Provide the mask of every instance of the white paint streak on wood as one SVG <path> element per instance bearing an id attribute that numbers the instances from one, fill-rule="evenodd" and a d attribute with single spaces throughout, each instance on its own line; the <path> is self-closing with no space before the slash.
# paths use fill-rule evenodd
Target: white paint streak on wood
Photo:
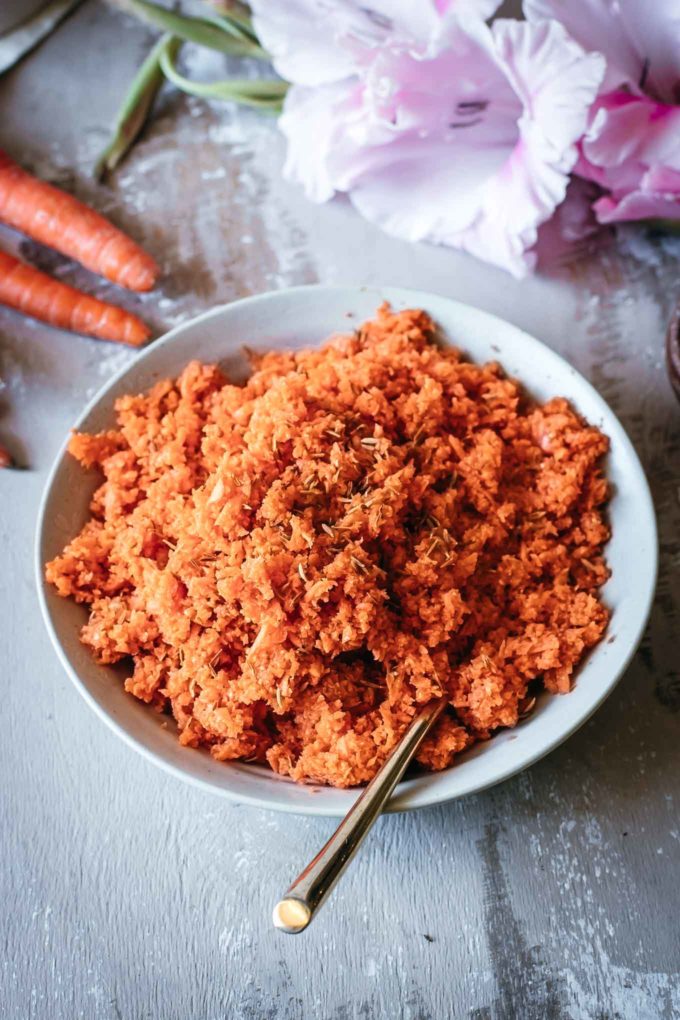
<path id="1" fill-rule="evenodd" d="M 86 178 L 124 88 L 150 39 L 146 30 L 96 4 L 88 4 L 30 59 L 0 82 L 0 145 L 98 204 L 160 256 L 166 274 L 161 294 L 131 299 L 55 257 L 39 253 L 52 272 L 140 309 L 160 329 L 243 293 L 310 281 L 408 284 L 452 295 L 506 317 L 546 340 L 591 378 L 622 416 L 650 472 L 660 515 L 664 571 L 648 637 L 625 679 L 593 721 L 548 759 L 502 787 L 444 808 L 383 820 L 312 929 L 297 939 L 282 937 L 269 924 L 272 901 L 332 829 L 332 821 L 292 818 L 231 806 L 175 782 L 133 754 L 93 717 L 57 664 L 38 615 L 30 564 L 36 506 L 53 455 L 84 401 L 132 353 L 30 325 L 8 312 L 0 312 L 4 390 L 0 433 L 33 468 L 1 477 L 0 543 L 4 665 L 0 882 L 2 901 L 1 1014 L 3 1019 L 252 1020 L 309 1018 L 379 1020 L 469 1017 L 479 1020 L 667 1020 L 680 1014 L 678 901 L 680 740 L 677 635 L 680 588 L 679 417 L 662 366 L 662 331 L 677 291 L 677 245 L 639 241 L 521 283 L 462 255 L 393 241 L 359 219 L 343 201 L 317 209 L 279 178 L 282 146 L 272 121 L 167 94 L 153 128 L 104 192 Z"/>

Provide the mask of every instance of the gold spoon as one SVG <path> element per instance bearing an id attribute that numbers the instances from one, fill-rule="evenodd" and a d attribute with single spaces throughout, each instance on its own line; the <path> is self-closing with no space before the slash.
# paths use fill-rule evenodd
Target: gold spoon
<path id="1" fill-rule="evenodd" d="M 330 839 L 294 882 L 273 909 L 273 923 L 279 930 L 295 935 L 307 927 L 365 838 L 424 739 L 446 705 L 446 697 L 430 703 L 417 715 L 375 776 L 368 784 Z"/>

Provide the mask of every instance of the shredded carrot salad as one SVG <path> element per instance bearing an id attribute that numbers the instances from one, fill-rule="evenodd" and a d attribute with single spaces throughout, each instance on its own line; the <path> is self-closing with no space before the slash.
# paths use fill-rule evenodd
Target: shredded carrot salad
<path id="1" fill-rule="evenodd" d="M 609 574 L 601 553 L 609 533 L 601 512 L 609 494 L 601 463 L 609 441 L 560 398 L 538 407 L 495 364 L 475 365 L 433 342 L 434 324 L 423 310 L 393 313 L 385 306 L 353 335 L 335 338 L 319 349 L 259 357 L 245 386 L 230 385 L 216 366 L 191 362 L 176 381 L 159 382 L 149 393 L 117 400 L 117 429 L 97 435 L 73 434 L 69 450 L 86 467 L 99 467 L 105 479 L 91 501 L 91 520 L 45 572 L 60 593 L 90 607 L 82 638 L 101 664 L 130 659 L 129 693 L 175 716 L 181 744 L 209 748 L 215 759 L 257 761 L 299 781 L 349 787 L 370 780 L 419 707 L 444 691 L 451 705 L 421 748 L 417 760 L 428 770 L 446 769 L 460 752 L 527 713 L 538 690 L 568 692 L 578 660 L 601 638 L 609 616 L 597 593 Z"/>

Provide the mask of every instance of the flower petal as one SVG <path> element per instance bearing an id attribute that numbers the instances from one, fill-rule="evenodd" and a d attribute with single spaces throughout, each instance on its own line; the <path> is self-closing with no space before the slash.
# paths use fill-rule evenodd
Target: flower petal
<path id="1" fill-rule="evenodd" d="M 490 18 L 497 10 L 500 7 L 502 0 L 434 0 L 435 7 L 440 14 L 445 14 L 452 11 L 457 15 L 476 15 L 484 20 Z M 411 6 L 414 6 L 411 1 Z"/>
<path id="2" fill-rule="evenodd" d="M 262 45 L 271 55 L 275 70 L 286 80 L 308 86 L 320 85 L 346 78 L 354 69 L 354 60 L 351 52 L 338 45 L 332 25 L 323 21 L 323 4 L 315 0 L 252 0 L 253 26 Z"/>
<path id="3" fill-rule="evenodd" d="M 601 98 L 595 106 L 589 127 L 581 144 L 582 158 L 579 164 L 579 173 L 586 177 L 588 167 L 592 167 L 605 176 L 604 182 L 598 178 L 598 182 L 616 188 L 634 183 L 642 172 L 655 167 L 660 168 L 667 167 L 675 171 L 680 170 L 680 107 L 659 104 L 647 98 L 615 93 Z"/>
<path id="4" fill-rule="evenodd" d="M 363 3 L 359 0 L 331 0 L 335 14 L 344 20 L 351 34 L 361 32 L 359 17 L 366 19 L 385 31 L 375 42 L 383 42 L 398 39 L 414 42 L 426 42 L 437 32 L 443 16 L 451 12 L 460 15 L 475 16 L 483 20 L 491 16 L 500 5 L 501 0 L 409 0 L 373 0 L 369 3 Z M 368 27 L 364 23 L 364 32 Z"/>
<path id="5" fill-rule="evenodd" d="M 329 155 L 335 139 L 342 129 L 344 107 L 352 108 L 351 96 L 357 85 L 352 78 L 341 82 L 328 84 L 313 88 L 295 85 L 290 88 L 286 97 L 283 113 L 279 119 L 279 126 L 288 141 L 287 155 L 284 167 L 284 176 L 288 179 L 302 184 L 308 197 L 313 201 L 324 202 L 334 195 L 336 188 L 330 174 L 328 165 Z"/>
<path id="6" fill-rule="evenodd" d="M 597 54 L 587 53 L 571 39 L 563 27 L 555 22 L 546 22 L 536 25 L 506 19 L 496 21 L 492 28 L 500 64 L 524 105 L 526 122 L 536 126 L 536 138 L 545 147 L 545 156 L 558 160 L 560 169 L 570 171 L 577 155 L 574 145 L 585 129 L 588 111 L 596 95 L 604 73 L 604 60 Z"/>
<path id="7" fill-rule="evenodd" d="M 645 92 L 658 99 L 671 104 L 680 103 L 680 3 L 676 0 L 656 0 L 652 3 L 642 3 L 638 0 L 619 0 L 621 21 L 643 60 L 644 79 L 638 82 L 639 87 Z"/>
<path id="8" fill-rule="evenodd" d="M 262 45 L 272 56 L 274 66 L 279 74 L 288 81 L 309 86 L 318 85 L 340 80 L 350 75 L 362 60 L 357 48 L 373 49 L 389 41 L 400 40 L 411 45 L 424 45 L 437 32 L 443 16 L 449 11 L 484 18 L 491 16 L 499 5 L 499 0 L 421 0 L 417 4 L 410 0 L 374 0 L 370 3 L 363 3 L 359 0 L 252 0 L 253 26 Z"/>
<path id="9" fill-rule="evenodd" d="M 595 106 L 591 123 L 583 139 L 582 148 L 585 158 L 600 167 L 618 168 L 636 156 L 641 144 L 642 136 L 646 134 L 651 111 L 649 102 L 622 92 L 615 92 L 603 97 Z"/>
<path id="10" fill-rule="evenodd" d="M 605 196 L 597 201 L 594 206 L 598 221 L 602 223 L 610 223 L 641 220 L 680 220 L 680 180 L 676 183 L 673 191 L 656 190 L 650 186 L 653 182 L 643 178 L 641 189 L 632 191 L 618 198 L 614 196 Z"/>
<path id="11" fill-rule="evenodd" d="M 462 241 L 466 250 L 501 265 L 520 277 L 534 264 L 534 255 L 528 251 L 536 242 L 538 226 L 547 220 L 565 197 L 570 172 L 578 156 L 576 144 L 585 127 L 589 107 L 597 93 L 604 73 L 604 62 L 598 54 L 585 54 L 557 22 L 542 22 L 534 25 L 508 20 L 499 20 L 492 26 L 500 61 L 525 107 L 520 123 L 520 138 L 502 172 L 489 182 L 482 215 Z"/>
<path id="12" fill-rule="evenodd" d="M 659 104 L 646 97 L 637 97 L 622 93 L 613 93 L 598 100 L 590 125 L 581 144 L 581 156 L 575 170 L 582 176 L 594 181 L 611 191 L 611 195 L 602 198 L 593 206 L 600 222 L 611 222 L 621 219 L 652 218 L 680 218 L 680 107 Z"/>
<path id="13" fill-rule="evenodd" d="M 607 72 L 603 84 L 603 91 L 611 91 L 625 84 L 637 91 L 649 91 L 659 99 L 676 103 L 680 101 L 680 7 L 678 0 L 656 0 L 646 3 L 641 0 L 523 0 L 524 15 L 531 21 L 553 18 L 561 22 L 573 38 L 585 49 L 602 53 L 607 61 Z"/>
<path id="14" fill-rule="evenodd" d="M 498 173 L 518 138 L 517 122 L 523 107 L 495 61 L 491 31 L 478 19 L 465 26 L 451 18 L 438 38 L 437 49 L 428 59 L 400 50 L 382 49 L 366 77 L 362 109 L 347 123 L 329 156 L 332 177 L 339 190 L 348 191 L 356 208 L 387 231 L 410 240 L 427 239 L 448 244 L 454 233 L 467 228 L 476 216 L 488 180 Z"/>
<path id="15" fill-rule="evenodd" d="M 507 155 L 506 147 L 499 146 L 475 147 L 473 143 L 459 148 L 454 156 L 449 146 L 412 138 L 391 147 L 389 153 L 372 152 L 373 159 L 362 164 L 357 184 L 348 191 L 353 204 L 367 218 L 381 226 L 388 233 L 412 241 L 428 240 L 437 243 L 458 246 L 461 233 L 472 226 L 483 204 L 489 177 L 498 172 Z"/>

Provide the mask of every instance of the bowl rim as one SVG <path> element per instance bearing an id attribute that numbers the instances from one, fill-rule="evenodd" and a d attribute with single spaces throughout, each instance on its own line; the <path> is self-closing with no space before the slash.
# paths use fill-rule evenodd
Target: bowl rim
<path id="1" fill-rule="evenodd" d="M 393 813 L 440 805 L 490 788 L 515 776 L 552 752 L 590 719 L 621 680 L 637 650 L 647 624 L 655 595 L 658 572 L 658 531 L 653 501 L 647 479 L 634 446 L 617 416 L 593 385 L 564 358 L 542 341 L 500 317 L 454 298 L 415 289 L 385 285 L 340 285 L 310 284 L 259 293 L 218 305 L 175 326 L 145 348 L 104 382 L 82 410 L 57 451 L 42 492 L 36 522 L 34 558 L 38 599 L 43 619 L 58 658 L 74 686 L 100 719 L 131 748 L 167 773 L 194 787 L 236 803 L 284 813 L 342 818 L 347 809 L 330 806 L 310 796 L 307 805 L 276 799 L 277 781 L 272 782 L 272 796 L 238 792 L 187 771 L 165 758 L 129 732 L 96 698 L 71 662 L 61 642 L 47 601 L 42 548 L 51 491 L 66 455 L 71 431 L 78 429 L 125 375 L 153 357 L 183 333 L 238 306 L 262 304 L 303 293 L 326 292 L 330 295 L 369 293 L 390 301 L 390 293 L 414 300 L 410 307 L 427 307 L 427 299 L 442 301 L 482 317 L 491 325 L 495 323 L 512 330 L 529 347 L 552 359 L 554 365 L 576 377 L 578 382 L 603 408 L 617 431 L 616 440 L 630 460 L 650 537 L 653 562 L 637 626 L 628 635 L 628 650 L 609 679 L 583 712 L 573 722 L 535 750 L 529 750 L 513 765 L 497 771 L 486 781 L 473 783 L 468 789 L 448 793 L 426 783 L 413 794 L 404 791 L 404 781 L 398 785 L 384 813 Z M 433 781 L 444 773 L 427 773 L 426 777 Z"/>

